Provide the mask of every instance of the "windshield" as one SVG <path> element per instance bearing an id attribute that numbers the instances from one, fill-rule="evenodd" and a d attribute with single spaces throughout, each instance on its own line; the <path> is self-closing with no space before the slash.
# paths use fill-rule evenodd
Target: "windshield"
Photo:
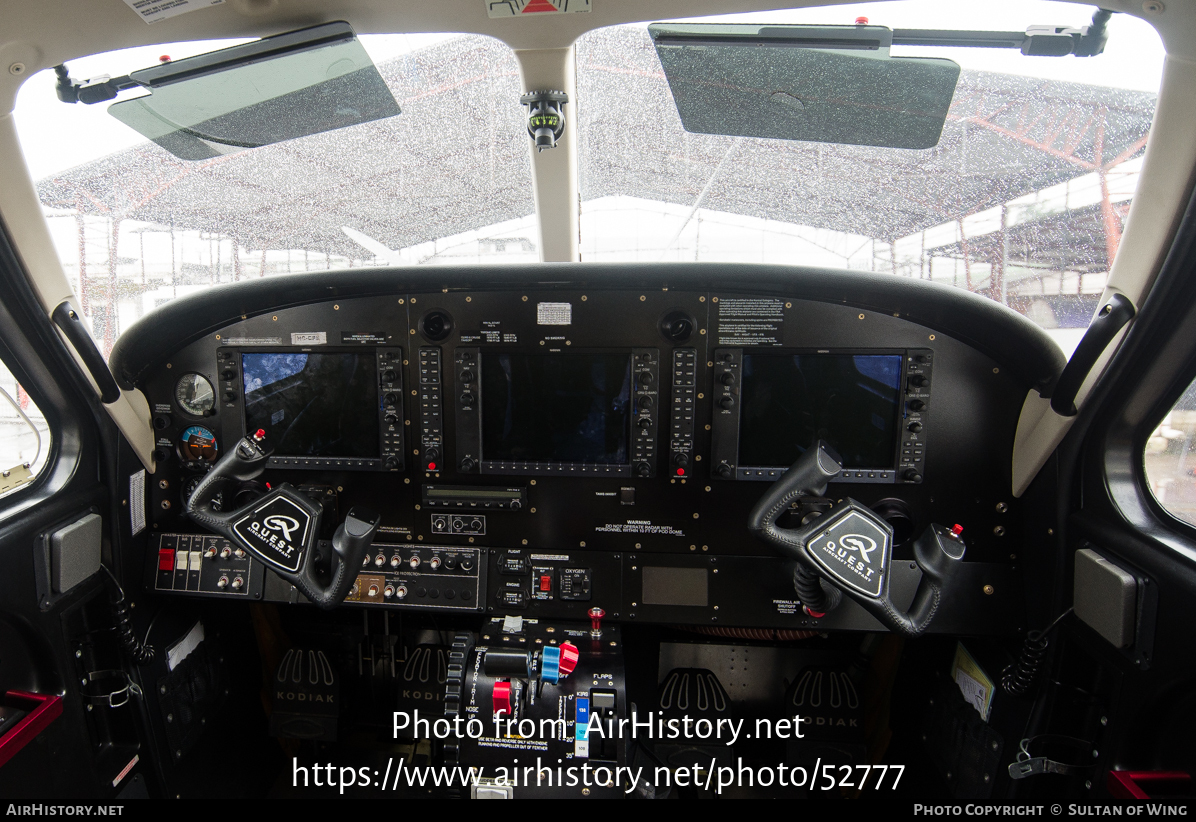
<path id="1" fill-rule="evenodd" d="M 893 274 L 954 285 L 1002 302 L 1040 324 L 1070 355 L 1096 309 L 1132 198 L 1155 105 L 1164 52 L 1156 32 L 1142 20 L 1114 14 L 1105 53 L 1093 58 L 1026 57 L 1016 50 L 893 46 L 892 55 L 950 58 L 963 68 L 938 145 L 927 149 L 905 149 L 686 133 L 646 25 L 592 31 L 578 42 L 579 97 L 587 103 L 580 122 L 583 261 L 714 261 L 808 265 Z M 721 23 L 786 24 L 851 24 L 859 18 L 886 27 L 1020 31 L 1033 24 L 1085 25 L 1095 8 L 1066 3 L 1009 2 L 995 9 L 977 4 L 893 2 L 707 18 Z"/>
<path id="2" fill-rule="evenodd" d="M 833 267 L 933 280 L 1001 301 L 1046 328 L 1069 354 L 1094 312 L 1128 211 L 1154 109 L 1164 51 L 1154 30 L 1137 18 L 1114 14 L 1105 53 L 1095 58 L 1030 58 L 1012 50 L 893 46 L 893 56 L 949 58 L 962 68 L 937 146 L 905 149 L 686 133 L 645 24 L 595 30 L 577 43 L 578 89 L 565 115 L 578 118 L 582 261 L 731 261 Z M 52 71 L 33 76 L 22 88 L 16 112 L 19 132 L 63 264 L 105 354 L 128 325 L 163 302 L 216 284 L 277 274 L 373 265 L 532 262 L 539 260 L 528 139 L 516 57 L 503 43 L 479 36 L 360 37 L 402 112 L 397 116 L 196 162 L 183 161 L 140 137 L 97 106 L 66 106 L 55 100 Z M 718 22 L 850 24 L 861 16 L 888 28 L 945 28 L 1019 31 L 1036 24 L 1086 25 L 1094 8 L 1067 3 L 1008 2 L 993 10 L 976 4 L 901 2 L 724 16 Z M 114 75 L 229 45 L 227 41 L 134 49 L 70 62 L 72 76 Z"/>
<path id="3" fill-rule="evenodd" d="M 182 161 L 106 114 L 103 106 L 66 106 L 54 99 L 53 72 L 42 72 L 23 86 L 16 108 L 18 129 L 60 257 L 105 356 L 123 329 L 163 302 L 218 284 L 276 274 L 378 265 L 537 261 L 530 162 L 516 60 L 510 49 L 490 37 L 442 36 L 360 38 L 402 111 L 401 115 L 201 161 Z M 73 75 L 116 74 L 154 64 L 162 53 L 175 59 L 229 45 L 225 41 L 122 51 L 68 63 Z"/>

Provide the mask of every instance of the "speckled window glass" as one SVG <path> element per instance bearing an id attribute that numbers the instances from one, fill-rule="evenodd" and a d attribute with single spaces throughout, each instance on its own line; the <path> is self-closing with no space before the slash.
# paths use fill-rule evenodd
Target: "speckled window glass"
<path id="1" fill-rule="evenodd" d="M 955 286 L 1004 303 L 1038 323 L 1070 354 L 1095 310 L 1129 210 L 1154 109 L 1164 50 L 1157 35 L 1143 20 L 1114 14 L 1105 53 L 1093 58 L 1028 58 L 1014 50 L 893 47 L 892 56 L 947 57 L 963 67 L 940 140 L 933 148 L 911 149 L 686 133 L 646 26 L 613 27 L 588 33 L 577 44 L 578 73 L 582 260 L 591 261 L 718 261 L 815 266 L 917 278 Z M 686 22 L 851 24 L 859 15 L 886 27 L 1017 31 L 1036 24 L 1085 25 L 1093 9 L 1062 3 L 1011 0 L 997 8 L 938 2 L 881 3 L 706 18 Z M 772 96 L 785 100 L 786 89 L 777 88 Z"/>

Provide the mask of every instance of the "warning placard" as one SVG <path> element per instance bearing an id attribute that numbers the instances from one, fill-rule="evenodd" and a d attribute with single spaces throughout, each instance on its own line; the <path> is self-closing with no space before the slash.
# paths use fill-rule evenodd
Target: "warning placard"
<path id="1" fill-rule="evenodd" d="M 223 4 L 225 0 L 125 0 L 126 5 L 139 14 L 146 23 L 150 24 L 182 14 L 217 5 Z"/>
<path id="2" fill-rule="evenodd" d="M 587 13 L 591 11 L 591 0 L 485 0 L 489 17 L 493 18 L 543 14 L 580 13 Z"/>
<path id="3" fill-rule="evenodd" d="M 782 330 L 784 319 L 784 302 L 778 299 L 762 298 L 722 298 L 718 303 L 717 326 L 717 345 L 729 347 L 760 346 L 782 346 Z"/>

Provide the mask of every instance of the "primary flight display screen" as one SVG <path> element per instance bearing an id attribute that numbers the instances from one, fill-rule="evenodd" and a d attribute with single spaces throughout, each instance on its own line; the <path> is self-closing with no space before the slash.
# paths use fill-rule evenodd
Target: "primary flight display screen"
<path id="1" fill-rule="evenodd" d="M 374 458 L 379 457 L 378 394 L 378 376 L 375 354 L 371 352 L 323 353 L 241 353 L 246 431 L 264 430 L 276 456 L 303 457 Z"/>
<path id="2" fill-rule="evenodd" d="M 742 399 L 740 423 L 739 465 L 757 467 L 789 467 L 817 439 L 823 439 L 838 451 L 844 468 L 893 468 L 901 412 L 902 356 L 885 354 L 774 354 L 744 353 L 742 368 Z"/>
<path id="3" fill-rule="evenodd" d="M 620 465 L 629 464 L 629 436 L 631 416 L 631 362 L 629 354 L 513 354 L 484 352 L 481 359 L 482 455 L 485 460 Z"/>

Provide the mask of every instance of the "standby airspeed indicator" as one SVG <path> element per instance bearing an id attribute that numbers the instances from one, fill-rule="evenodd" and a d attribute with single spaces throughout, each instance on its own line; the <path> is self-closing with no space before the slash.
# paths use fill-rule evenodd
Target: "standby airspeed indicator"
<path id="1" fill-rule="evenodd" d="M 207 416 L 211 414 L 215 404 L 215 396 L 213 386 L 206 377 L 196 373 L 189 373 L 182 376 L 175 385 L 175 399 L 180 409 L 187 414 L 198 417 Z"/>

